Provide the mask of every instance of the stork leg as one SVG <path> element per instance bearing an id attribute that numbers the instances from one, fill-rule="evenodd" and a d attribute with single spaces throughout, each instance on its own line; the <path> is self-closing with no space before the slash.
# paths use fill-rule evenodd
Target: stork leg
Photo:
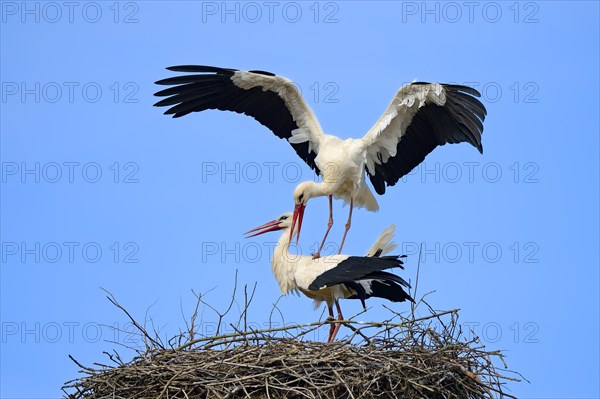
<path id="1" fill-rule="evenodd" d="M 328 339 L 328 343 L 331 342 L 332 342 L 332 337 L 334 333 L 335 328 L 335 324 L 331 322 L 330 326 Z M 328 320 L 331 321 L 335 320 L 333 312 L 333 308 L 332 305 L 328 304 L 328 308 L 329 314 Z"/>
<path id="2" fill-rule="evenodd" d="M 320 245 L 316 254 L 313 254 L 313 259 L 316 259 L 320 257 L 320 254 L 323 247 L 326 241 L 326 239 L 328 235 L 333 224 L 332 205 L 332 195 L 328 196 L 329 202 L 329 213 L 328 226 L 324 237 L 321 244 Z M 333 314 L 330 315 L 333 317 Z"/>
<path id="3" fill-rule="evenodd" d="M 347 222 L 345 226 L 345 230 L 340 246 L 338 253 L 339 254 L 341 254 L 342 249 L 348 232 L 351 226 L 351 221 L 353 209 L 353 199 L 351 199 L 350 202 L 350 209 L 348 218 Z"/>
<path id="4" fill-rule="evenodd" d="M 335 302 L 336 308 L 338 312 L 338 323 L 335 323 L 335 326 L 330 335 L 328 342 L 329 343 L 335 342 L 334 341 L 334 340 L 341 326 L 341 325 L 340 321 L 344 320 L 344 317 L 341 310 L 338 300 L 336 298 Z M 333 313 L 331 307 L 330 309 L 331 317 L 333 317 Z M 334 326 L 333 323 L 332 326 Z"/>

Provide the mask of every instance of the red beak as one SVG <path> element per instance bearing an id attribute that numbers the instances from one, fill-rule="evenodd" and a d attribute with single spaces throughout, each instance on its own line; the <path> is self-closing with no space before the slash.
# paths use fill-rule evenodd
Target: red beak
<path id="1" fill-rule="evenodd" d="M 294 229 L 296 225 L 298 222 L 298 226 L 296 240 L 296 245 L 298 242 L 302 225 L 302 223 L 304 212 L 306 206 L 304 204 L 300 203 L 295 205 L 293 217 L 292 224 L 290 232 L 290 238 L 289 242 L 291 243 L 293 236 Z"/>
<path id="2" fill-rule="evenodd" d="M 260 235 L 268 232 L 275 231 L 283 229 L 282 228 L 277 220 L 273 220 L 253 229 L 250 230 L 244 233 L 245 234 L 256 232 L 256 233 L 247 236 L 246 238 L 248 238 Z"/>

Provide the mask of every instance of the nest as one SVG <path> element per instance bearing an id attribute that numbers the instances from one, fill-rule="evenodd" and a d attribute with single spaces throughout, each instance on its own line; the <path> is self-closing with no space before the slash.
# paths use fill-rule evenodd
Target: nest
<path id="1" fill-rule="evenodd" d="M 63 390 L 69 399 L 97 398 L 312 398 L 515 398 L 504 391 L 507 381 L 520 381 L 518 373 L 507 371 L 500 351 L 487 351 L 476 336 L 466 340 L 458 323 L 458 310 L 435 312 L 431 309 L 430 315 L 421 318 L 405 317 L 392 311 L 390 319 L 383 322 L 358 322 L 355 317 L 342 323 L 349 333 L 345 338 L 330 345 L 309 339 L 316 329 L 328 327 L 329 321 L 260 330 L 236 328 L 235 333 L 196 338 L 193 328 L 164 344 L 151 335 L 131 318 L 140 331 L 147 346 L 131 360 L 124 363 L 116 352 L 107 355 L 112 364 L 86 367 L 76 362 L 84 376 L 66 383 Z M 503 365 L 500 372 L 495 365 L 499 360 Z M 126 312 L 113 298 L 108 298 Z"/>

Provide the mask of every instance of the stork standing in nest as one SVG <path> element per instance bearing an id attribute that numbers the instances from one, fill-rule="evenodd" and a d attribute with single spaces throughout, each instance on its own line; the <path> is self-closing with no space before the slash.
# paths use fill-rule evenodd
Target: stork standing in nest
<path id="1" fill-rule="evenodd" d="M 298 230 L 291 229 L 290 234 L 295 231 L 299 240 L 305 206 L 310 198 L 327 195 L 329 202 L 329 216 L 326 232 L 314 258 L 319 256 L 333 223 L 332 198 L 342 199 L 351 206 L 338 253 L 341 253 L 350 226 L 354 206 L 363 207 L 370 211 L 377 211 L 380 207 L 364 179 L 367 174 L 377 194 L 383 195 L 387 186 L 392 186 L 424 160 L 426 156 L 438 146 L 448 143 L 468 142 L 483 153 L 481 138 L 486 109 L 478 99 L 480 93 L 472 88 L 460 85 L 419 82 L 410 83 L 400 88 L 383 114 L 371 129 L 362 138 L 345 140 L 324 133 L 317 119 L 300 94 L 295 84 L 287 78 L 263 71 L 244 71 L 226 68 L 188 65 L 171 67 L 166 69 L 190 74 L 159 80 L 156 84 L 174 86 L 155 93 L 166 98 L 156 103 L 155 106 L 171 106 L 165 113 L 177 117 L 209 109 L 238 112 L 251 116 L 271 130 L 277 136 L 288 141 L 300 157 L 323 179 L 322 183 L 307 181 L 300 183 L 294 191 L 293 225 L 298 224 Z"/>
<path id="2" fill-rule="evenodd" d="M 326 302 L 330 320 L 335 320 L 333 309 L 334 305 L 338 313 L 338 323 L 332 323 L 329 332 L 328 342 L 332 343 L 344 319 L 338 299 L 359 299 L 366 310 L 365 300 L 371 297 L 383 298 L 393 302 L 414 301 L 403 287 L 410 288 L 409 284 L 401 277 L 383 270 L 399 267 L 404 270 L 402 258 L 406 256 L 384 256 L 397 247 L 392 241 L 395 226 L 388 227 L 379 237 L 365 256 L 334 255 L 315 258 L 311 256 L 289 254 L 289 234 L 294 232 L 293 221 L 293 214 L 290 212 L 247 232 L 252 237 L 272 231 L 284 230 L 274 250 L 272 261 L 272 270 L 283 294 L 302 292 L 306 296 L 314 300 L 316 309 L 322 302 Z"/>

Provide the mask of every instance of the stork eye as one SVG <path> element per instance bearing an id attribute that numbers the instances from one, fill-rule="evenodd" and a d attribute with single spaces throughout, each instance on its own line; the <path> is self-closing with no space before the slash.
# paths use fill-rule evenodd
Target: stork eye
<path id="1" fill-rule="evenodd" d="M 304 196 L 304 193 L 301 193 L 299 196 L 299 200 L 302 201 Z"/>
<path id="2" fill-rule="evenodd" d="M 287 216 L 284 216 L 280 217 L 280 220 L 285 220 L 289 217 Z"/>

